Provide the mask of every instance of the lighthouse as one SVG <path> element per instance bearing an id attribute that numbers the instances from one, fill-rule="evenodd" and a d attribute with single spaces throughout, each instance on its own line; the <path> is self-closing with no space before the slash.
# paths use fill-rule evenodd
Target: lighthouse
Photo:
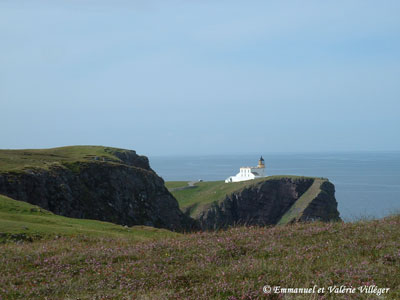
<path id="1" fill-rule="evenodd" d="M 262 156 L 261 156 L 258 162 L 258 168 L 265 168 L 264 160 Z"/>
<path id="2" fill-rule="evenodd" d="M 234 176 L 232 176 L 228 177 L 225 181 L 226 183 L 233 182 L 237 182 L 251 180 L 260 178 L 265 177 L 265 165 L 263 157 L 261 156 L 256 167 L 242 167 L 240 168 L 240 172 Z"/>

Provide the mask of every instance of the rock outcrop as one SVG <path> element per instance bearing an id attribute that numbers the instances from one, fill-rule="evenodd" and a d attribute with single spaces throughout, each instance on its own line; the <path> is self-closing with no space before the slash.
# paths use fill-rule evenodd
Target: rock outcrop
<path id="1" fill-rule="evenodd" d="M 337 210 L 337 204 L 334 194 L 334 186 L 328 181 L 324 179 L 301 177 L 282 177 L 284 178 L 271 179 L 260 182 L 228 195 L 222 200 L 211 204 L 205 205 L 195 217 L 198 222 L 200 227 L 204 230 L 210 230 L 222 228 L 235 225 L 268 225 L 283 224 L 298 221 L 320 220 L 324 221 L 339 220 L 339 213 Z"/>
<path id="2" fill-rule="evenodd" d="M 137 155 L 135 151 L 117 150 L 110 148 L 105 148 L 105 152 L 111 152 L 112 156 L 99 157 L 95 156 L 79 161 L 68 161 L 57 164 L 52 164 L 45 168 L 37 167 L 29 167 L 16 171 L 0 172 L 0 193 L 10 197 L 40 206 L 57 214 L 70 217 L 101 220 L 129 226 L 136 225 L 146 225 L 178 231 L 186 231 L 191 229 L 194 221 L 180 211 L 177 201 L 164 186 L 164 181 L 150 167 L 147 157 Z"/>
<path id="3" fill-rule="evenodd" d="M 332 221 L 340 220 L 339 213 L 337 209 L 337 202 L 334 196 L 335 192 L 335 188 L 333 184 L 328 181 L 320 181 L 316 180 L 314 184 L 319 185 L 319 189 L 314 197 L 308 201 L 306 205 L 304 210 L 300 211 L 298 217 L 294 216 L 290 221 L 309 221 L 318 220 L 327 222 Z"/>

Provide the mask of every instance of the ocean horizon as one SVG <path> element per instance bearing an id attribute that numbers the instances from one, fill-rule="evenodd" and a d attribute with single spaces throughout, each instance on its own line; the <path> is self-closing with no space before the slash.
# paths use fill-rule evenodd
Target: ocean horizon
<path id="1" fill-rule="evenodd" d="M 149 156 L 151 167 L 166 181 L 183 181 L 202 180 L 207 181 L 224 180 L 228 177 L 236 174 L 241 166 L 255 166 L 261 154 L 265 160 L 267 175 L 290 175 L 326 177 L 335 185 L 338 208 L 341 218 L 345 221 L 352 221 L 365 218 L 370 219 L 380 218 L 400 212 L 400 151 L 392 151 L 390 152 L 342 152 L 298 153 L 274 153 L 215 155 L 187 155 Z"/>

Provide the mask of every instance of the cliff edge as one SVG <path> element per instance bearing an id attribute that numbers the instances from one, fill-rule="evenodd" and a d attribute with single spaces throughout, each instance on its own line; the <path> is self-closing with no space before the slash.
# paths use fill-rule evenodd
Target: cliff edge
<path id="1" fill-rule="evenodd" d="M 150 167 L 147 157 L 137 155 L 135 151 L 99 146 L 75 146 L 38 150 L 0 150 L 0 194 L 36 205 L 62 216 L 107 221 L 123 225 L 146 225 L 178 231 L 189 230 L 193 224 L 192 220 L 181 212 L 176 200 L 165 187 L 164 182 Z"/>
<path id="2" fill-rule="evenodd" d="M 328 221 L 340 220 L 335 197 L 334 185 L 326 179 L 320 178 L 293 176 L 272 176 L 260 180 L 226 184 L 222 182 L 198 183 L 198 190 L 174 191 L 173 193 L 181 205 L 181 209 L 197 221 L 202 230 L 212 230 L 237 225 L 257 225 L 261 226 L 268 225 L 284 224 L 301 221 L 311 221 L 315 220 Z M 207 201 L 207 197 L 212 200 Z M 226 192 L 225 196 L 221 195 Z"/>

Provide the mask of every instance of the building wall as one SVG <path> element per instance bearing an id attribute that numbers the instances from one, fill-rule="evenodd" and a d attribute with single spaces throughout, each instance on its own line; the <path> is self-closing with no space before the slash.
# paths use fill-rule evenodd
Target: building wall
<path id="1" fill-rule="evenodd" d="M 260 177 L 264 177 L 265 175 L 265 168 L 251 167 L 241 167 L 239 173 L 226 179 L 225 182 L 237 182 L 255 179 Z M 252 172 L 258 173 L 259 175 L 260 176 L 255 176 Z"/>
<path id="2" fill-rule="evenodd" d="M 265 168 L 261 168 L 253 167 L 252 169 L 251 167 L 251 172 L 255 172 L 259 174 L 260 176 L 264 176 L 265 170 Z"/>

